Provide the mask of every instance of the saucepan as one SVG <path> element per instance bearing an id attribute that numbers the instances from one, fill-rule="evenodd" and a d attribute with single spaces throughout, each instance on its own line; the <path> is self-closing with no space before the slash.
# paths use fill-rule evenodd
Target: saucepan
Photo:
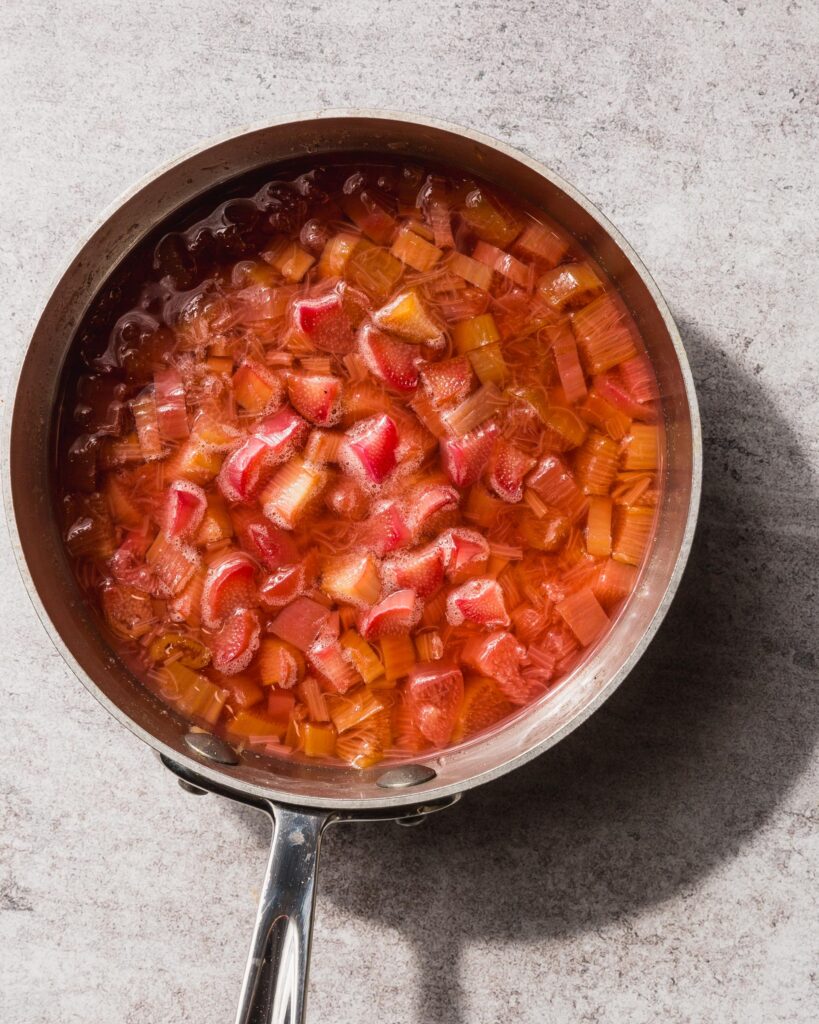
<path id="1" fill-rule="evenodd" d="M 209 142 L 151 174 L 104 215 L 57 282 L 37 324 L 23 362 L 7 428 L 6 504 L 18 563 L 33 602 L 54 644 L 84 685 L 115 718 L 157 751 L 164 763 L 191 792 L 211 792 L 264 809 L 274 819 L 272 846 L 241 994 L 237 1022 L 303 1022 L 319 847 L 323 830 L 333 822 L 395 818 L 409 824 L 447 806 L 467 790 L 490 781 L 539 755 L 572 731 L 614 691 L 644 651 L 668 609 L 684 568 L 696 523 L 701 477 L 701 440 L 695 390 L 681 340 L 667 306 L 645 268 L 621 235 L 577 190 L 541 164 L 484 135 L 449 124 L 389 112 L 352 110 L 314 113 L 255 127 Z M 146 235 L 201 196 L 241 175 L 295 160 L 336 153 L 396 154 L 458 167 L 497 184 L 556 219 L 597 259 L 613 280 L 641 329 L 659 380 L 664 416 L 663 488 L 657 527 L 636 587 L 603 642 L 558 687 L 491 734 L 419 761 L 361 771 L 260 760 L 188 726 L 135 681 L 105 642 L 78 587 L 60 540 L 54 504 L 55 435 L 63 373 L 78 327 L 92 300 L 111 285 L 113 272 Z"/>

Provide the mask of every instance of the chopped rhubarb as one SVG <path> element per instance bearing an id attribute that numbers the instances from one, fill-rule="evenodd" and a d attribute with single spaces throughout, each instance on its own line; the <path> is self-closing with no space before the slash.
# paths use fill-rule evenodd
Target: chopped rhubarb
<path id="1" fill-rule="evenodd" d="M 591 374 L 600 374 L 637 355 L 634 333 L 628 317 L 618 301 L 608 293 L 601 296 L 572 315 L 572 324 L 586 368 Z"/>
<path id="2" fill-rule="evenodd" d="M 383 414 L 360 422 L 348 430 L 339 455 L 342 466 L 356 478 L 368 486 L 381 484 L 395 467 L 397 461 L 396 454 L 399 438 L 395 423 L 388 415 Z"/>
<path id="3" fill-rule="evenodd" d="M 493 245 L 502 246 L 510 244 L 520 233 L 522 226 L 522 221 L 512 207 L 485 188 L 478 187 L 467 193 L 461 213 L 467 223 L 480 238 Z"/>
<path id="4" fill-rule="evenodd" d="M 635 566 L 640 564 L 646 552 L 654 519 L 654 508 L 635 506 L 618 509 L 614 517 L 612 556 L 616 561 Z"/>
<path id="5" fill-rule="evenodd" d="M 314 676 L 309 675 L 304 678 L 300 688 L 300 695 L 307 709 L 308 718 L 312 721 L 319 722 L 330 722 L 330 715 L 327 700 L 319 682 Z"/>
<path id="6" fill-rule="evenodd" d="M 319 426 L 332 426 L 339 418 L 342 412 L 340 403 L 342 386 L 340 378 L 330 375 L 290 373 L 287 378 L 287 393 L 290 401 L 296 410 L 310 422 Z"/>
<path id="7" fill-rule="evenodd" d="M 542 498 L 544 502 L 572 516 L 577 515 L 584 505 L 583 495 L 573 476 L 559 456 L 552 455 L 544 457 L 526 479 L 526 485 Z"/>
<path id="8" fill-rule="evenodd" d="M 622 468 L 627 471 L 651 471 L 657 468 L 659 445 L 659 431 L 657 425 L 634 423 L 630 433 L 625 440 L 622 458 Z"/>
<path id="9" fill-rule="evenodd" d="M 591 495 L 607 495 L 616 478 L 619 461 L 619 448 L 613 439 L 593 431 L 578 452 L 575 459 L 575 473 L 577 482 L 585 493 Z"/>
<path id="10" fill-rule="evenodd" d="M 612 511 L 612 499 L 604 495 L 590 498 L 587 521 L 586 534 L 586 547 L 589 554 L 595 557 L 608 557 L 611 553 Z"/>
<path id="11" fill-rule="evenodd" d="M 534 257 L 546 264 L 553 267 L 557 265 L 566 254 L 568 250 L 567 238 L 556 229 L 536 221 L 529 221 L 515 241 L 515 248 L 529 256 Z"/>
<path id="12" fill-rule="evenodd" d="M 591 584 L 592 589 L 599 602 L 609 612 L 632 591 L 636 582 L 637 570 L 633 565 L 610 559 L 598 566 L 596 577 Z"/>
<path id="13" fill-rule="evenodd" d="M 383 662 L 385 682 L 391 685 L 407 676 L 417 662 L 416 651 L 411 637 L 406 633 L 388 634 L 380 638 L 378 642 Z"/>
<path id="14" fill-rule="evenodd" d="M 484 263 L 478 261 L 471 257 L 455 252 L 447 263 L 451 272 L 461 277 L 466 281 L 480 289 L 486 291 L 492 286 L 493 269 Z"/>
<path id="15" fill-rule="evenodd" d="M 278 638 L 267 636 L 261 639 L 258 659 L 260 680 L 263 686 L 274 686 L 289 690 L 303 678 L 305 671 L 305 662 L 302 652 L 292 645 Z"/>
<path id="16" fill-rule="evenodd" d="M 417 204 L 422 206 L 427 220 L 432 230 L 435 245 L 442 248 L 452 248 L 455 244 L 451 223 L 451 211 L 446 182 L 438 175 L 429 175 L 424 184 L 417 198 Z"/>
<path id="17" fill-rule="evenodd" d="M 72 523 L 65 535 L 65 542 L 69 552 L 74 558 L 96 558 L 103 561 L 113 555 L 116 541 L 112 523 L 106 509 L 100 509 L 98 514 L 82 515 Z"/>
<path id="18" fill-rule="evenodd" d="M 487 577 L 478 577 L 467 581 L 454 589 L 447 597 L 447 619 L 453 625 L 459 625 L 465 622 L 469 622 L 485 628 L 507 627 L 510 623 L 504 601 L 503 592 L 497 581 Z"/>
<path id="19" fill-rule="evenodd" d="M 202 446 L 220 451 L 227 451 L 231 449 L 241 440 L 242 432 L 235 423 L 225 418 L 221 418 L 216 411 L 208 409 L 202 409 L 194 416 L 192 432 L 195 438 Z"/>
<path id="20" fill-rule="evenodd" d="M 385 248 L 381 248 L 362 240 L 348 265 L 347 274 L 349 280 L 375 304 L 382 304 L 392 293 L 403 275 L 404 269 L 402 263 Z"/>
<path id="21" fill-rule="evenodd" d="M 148 387 L 141 392 L 139 396 L 131 401 L 130 406 L 143 458 L 147 460 L 159 458 L 163 453 L 162 441 L 157 413 L 157 409 L 153 387 Z"/>
<path id="22" fill-rule="evenodd" d="M 200 564 L 200 558 L 195 549 L 179 542 L 169 540 L 160 533 L 146 553 L 146 560 L 156 582 L 155 593 L 161 597 L 171 597 L 179 593 L 187 584 Z"/>
<path id="23" fill-rule="evenodd" d="M 459 437 L 450 437 L 441 439 L 440 444 L 442 467 L 454 484 L 459 487 L 467 487 L 476 482 L 480 477 L 488 461 L 499 433 L 496 422 L 490 421 Z"/>
<path id="24" fill-rule="evenodd" d="M 292 529 L 303 515 L 308 506 L 321 494 L 327 479 L 327 474 L 321 467 L 309 464 L 296 455 L 286 464 L 279 469 L 260 495 L 260 500 L 264 513 L 273 523 L 286 529 Z"/>
<path id="25" fill-rule="evenodd" d="M 129 529 L 134 529 L 140 527 L 144 521 L 145 515 L 140 506 L 142 504 L 137 498 L 134 487 L 129 478 L 124 474 L 111 473 L 107 479 L 103 489 L 111 517 L 115 523 Z"/>
<path id="26" fill-rule="evenodd" d="M 555 606 L 557 612 L 570 628 L 582 646 L 589 646 L 607 627 L 609 623 L 608 617 L 590 588 L 584 588 L 579 591 L 566 597 Z"/>
<path id="27" fill-rule="evenodd" d="M 415 645 L 419 656 L 419 660 L 424 661 L 440 660 L 443 656 L 444 652 L 444 642 L 440 633 L 436 630 L 428 630 L 418 634 L 415 639 Z"/>
<path id="28" fill-rule="evenodd" d="M 172 367 L 154 373 L 154 397 L 159 431 L 163 440 L 176 441 L 189 437 L 189 429 L 186 405 L 186 394 L 184 385 L 180 372 Z"/>
<path id="29" fill-rule="evenodd" d="M 252 360 L 245 360 L 233 375 L 233 391 L 237 402 L 243 409 L 253 413 L 261 413 L 280 404 L 283 390 L 281 380 L 262 364 Z"/>
<path id="30" fill-rule="evenodd" d="M 389 335 L 370 324 L 365 324 L 360 329 L 357 336 L 358 351 L 365 365 L 370 372 L 389 387 L 401 392 L 410 392 L 417 386 L 419 377 L 418 365 L 419 359 L 417 346 L 409 344 Z"/>
<path id="31" fill-rule="evenodd" d="M 473 350 L 468 353 L 468 359 L 475 373 L 482 384 L 492 384 L 501 385 L 509 375 L 509 369 L 499 344 L 493 343 Z"/>
<path id="32" fill-rule="evenodd" d="M 158 674 L 161 680 L 160 692 L 175 708 L 178 712 L 196 722 L 203 721 L 212 727 L 219 719 L 225 707 L 229 691 L 221 687 L 221 676 L 219 685 L 214 684 L 207 677 L 184 666 L 179 662 L 172 662 L 164 666 Z"/>
<path id="33" fill-rule="evenodd" d="M 407 701 L 414 723 L 423 736 L 436 747 L 442 747 L 448 742 L 453 731 L 463 697 L 464 688 L 462 672 L 451 663 L 436 661 L 417 665 L 409 675 L 406 686 Z"/>
<path id="34" fill-rule="evenodd" d="M 650 362 L 647 356 L 641 354 L 625 360 L 620 363 L 619 371 L 626 386 L 636 401 L 640 403 L 652 402 L 658 398 L 659 394 L 656 379 Z"/>
<path id="35" fill-rule="evenodd" d="M 418 271 L 429 271 L 438 261 L 442 255 L 442 251 L 419 236 L 409 225 L 405 225 L 399 230 L 391 249 L 392 254 L 410 267 Z"/>
<path id="36" fill-rule="evenodd" d="M 214 492 L 206 495 L 207 505 L 204 515 L 195 536 L 195 544 L 202 547 L 211 548 L 232 537 L 234 533 L 233 523 L 228 507 L 220 493 Z"/>
<path id="37" fill-rule="evenodd" d="M 495 631 L 486 636 L 472 638 L 465 646 L 461 655 L 462 662 L 483 675 L 491 677 L 497 682 L 506 698 L 514 704 L 523 704 L 528 701 L 530 694 L 530 685 L 521 674 L 521 667 L 526 655 L 526 649 L 520 644 L 512 633 L 505 631 Z"/>
<path id="38" fill-rule="evenodd" d="M 260 703 L 264 698 L 264 691 L 258 682 L 251 676 L 238 669 L 234 674 L 219 672 L 219 685 L 228 690 L 227 706 L 229 710 L 234 711 L 251 707 Z M 240 627 L 234 624 L 234 636 L 239 637 Z M 227 645 L 223 649 L 227 655 Z"/>
<path id="39" fill-rule="evenodd" d="M 448 430 L 457 437 L 462 437 L 475 429 L 504 407 L 506 401 L 492 382 L 483 385 L 458 405 L 441 413 L 441 417 Z"/>
<path id="40" fill-rule="evenodd" d="M 314 347 L 324 351 L 344 354 L 353 348 L 353 334 L 351 322 L 343 304 L 342 296 L 337 290 L 315 299 L 300 299 L 293 304 L 292 318 L 294 326 Z"/>
<path id="41" fill-rule="evenodd" d="M 631 424 L 631 418 L 622 411 L 611 404 L 602 397 L 595 386 L 590 391 L 586 400 L 578 408 L 578 413 L 585 421 L 611 437 L 614 441 L 620 441 L 626 436 Z"/>
<path id="42" fill-rule="evenodd" d="M 453 326 L 452 333 L 456 349 L 462 354 L 498 342 L 500 338 L 500 334 L 493 316 L 489 312 L 479 316 L 459 322 Z"/>
<path id="43" fill-rule="evenodd" d="M 571 524 L 569 518 L 553 509 L 547 507 L 542 514 L 523 517 L 520 526 L 520 532 L 523 538 L 530 547 L 537 551 L 544 552 L 556 552 L 564 548 L 570 536 L 571 530 Z"/>
<path id="44" fill-rule="evenodd" d="M 334 557 L 328 561 L 322 572 L 321 583 L 322 590 L 335 601 L 366 609 L 377 602 L 381 593 L 381 584 L 377 564 L 373 556 L 367 553 L 354 553 Z"/>
<path id="45" fill-rule="evenodd" d="M 291 690 L 272 687 L 268 690 L 267 703 L 267 712 L 270 717 L 284 725 L 288 723 L 290 718 L 294 711 L 296 702 L 295 694 Z"/>
<path id="46" fill-rule="evenodd" d="M 621 365 L 620 372 L 612 371 L 598 376 L 593 379 L 593 392 L 621 413 L 630 421 L 634 419 L 653 421 L 656 417 L 656 412 L 652 404 L 643 404 L 634 398 L 623 382 Z"/>
<path id="47" fill-rule="evenodd" d="M 230 739 L 253 746 L 273 744 L 277 744 L 285 734 L 286 727 L 283 722 L 271 716 L 264 710 L 241 710 L 228 720 L 225 726 L 225 732 Z"/>
<path id="48" fill-rule="evenodd" d="M 361 241 L 361 235 L 350 232 L 340 232 L 328 240 L 321 254 L 318 266 L 319 275 L 323 278 L 342 276 L 349 260 Z"/>
<path id="49" fill-rule="evenodd" d="M 361 726 L 370 719 L 384 711 L 385 705 L 382 699 L 367 686 L 363 686 L 347 694 L 343 700 L 332 699 L 328 700 L 330 715 L 335 726 L 339 733 L 343 733 Z"/>
<path id="50" fill-rule="evenodd" d="M 565 397 L 568 403 L 575 403 L 583 400 L 587 393 L 585 379 L 578 355 L 574 336 L 570 328 L 565 323 L 557 326 L 543 328 L 550 345 L 555 361 Z"/>
<path id="51" fill-rule="evenodd" d="M 305 653 L 314 643 L 330 617 L 330 613 L 325 606 L 307 597 L 302 596 L 297 598 L 284 608 L 270 624 L 269 629 L 272 633 Z"/>
<path id="52" fill-rule="evenodd" d="M 470 487 L 464 507 L 464 518 L 475 525 L 487 528 L 497 523 L 497 517 L 501 515 L 505 504 L 479 484 Z M 524 495 L 526 499 L 531 492 L 527 490 Z"/>
<path id="53" fill-rule="evenodd" d="M 344 211 L 357 227 L 374 242 L 379 245 L 388 244 L 395 230 L 396 222 L 392 214 L 389 201 L 383 193 L 376 189 L 366 187 L 353 190 L 345 194 L 341 202 Z"/>
<path id="54" fill-rule="evenodd" d="M 315 463 L 333 463 L 338 461 L 338 453 L 344 437 L 340 432 L 316 429 L 311 432 L 304 450 L 304 456 L 307 461 Z"/>
<path id="55" fill-rule="evenodd" d="M 566 403 L 565 396 L 560 388 L 550 389 L 546 402 L 542 400 L 543 396 L 526 389 L 516 393 L 515 397 L 526 403 L 536 412 L 544 427 L 543 448 L 564 452 L 577 447 L 583 442 L 588 432 L 587 425 L 578 413 Z"/>
<path id="56" fill-rule="evenodd" d="M 484 264 L 497 273 L 507 278 L 522 287 L 531 290 L 534 279 L 532 268 L 518 260 L 510 254 L 484 241 L 478 241 L 471 256 L 477 261 Z"/>
<path id="57" fill-rule="evenodd" d="M 208 628 L 216 628 L 236 609 L 255 607 L 257 600 L 256 577 L 257 568 L 255 562 L 246 554 L 236 551 L 231 551 L 221 557 L 209 567 L 202 594 L 202 622 Z"/>
<path id="58" fill-rule="evenodd" d="M 336 731 L 332 724 L 326 723 L 305 722 L 303 728 L 303 748 L 305 756 L 313 758 L 328 758 L 334 756 L 337 740 Z"/>
<path id="59" fill-rule="evenodd" d="M 371 608 L 362 617 L 359 623 L 360 634 L 366 639 L 376 638 L 392 634 L 408 633 L 416 623 L 421 611 L 415 591 L 410 588 L 406 588 L 393 593 Z"/>
<path id="60" fill-rule="evenodd" d="M 375 649 L 366 642 L 356 630 L 348 629 L 340 638 L 340 643 L 350 661 L 367 684 L 373 683 L 384 674 L 384 667 Z"/>
<path id="61" fill-rule="evenodd" d="M 348 425 L 375 414 L 394 411 L 395 405 L 393 397 L 385 392 L 382 388 L 369 380 L 365 380 L 352 385 L 345 389 L 343 400 L 343 422 Z"/>
<path id="62" fill-rule="evenodd" d="M 601 292 L 604 286 L 601 280 L 588 263 L 572 263 L 562 265 L 546 273 L 538 282 L 538 293 L 548 305 L 558 310 L 575 307 L 582 304 Z"/>
<path id="63" fill-rule="evenodd" d="M 288 282 L 299 282 L 315 262 L 315 258 L 296 243 L 285 238 L 278 238 L 262 255 L 263 259 L 277 269 Z"/>
<path id="64" fill-rule="evenodd" d="M 201 624 L 201 597 L 206 576 L 206 570 L 205 566 L 199 566 L 183 589 L 167 601 L 169 621 L 173 623 L 184 622 L 193 629 L 198 629 Z"/>

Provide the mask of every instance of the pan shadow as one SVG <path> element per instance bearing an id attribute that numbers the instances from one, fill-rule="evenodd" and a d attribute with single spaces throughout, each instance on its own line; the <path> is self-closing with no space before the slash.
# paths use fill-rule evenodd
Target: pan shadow
<path id="1" fill-rule="evenodd" d="M 320 897 L 354 919 L 377 921 L 405 935 L 416 950 L 420 990 L 412 1019 L 457 1024 L 466 1018 L 456 973 L 461 945 L 472 940 L 531 942 L 591 929 L 692 889 L 698 879 L 732 856 L 764 823 L 805 766 L 815 744 L 817 720 L 814 635 L 804 609 L 810 606 L 810 578 L 804 567 L 817 563 L 816 482 L 813 468 L 794 435 L 756 379 L 730 361 L 716 341 L 692 324 L 682 330 L 697 382 L 704 426 L 705 479 L 698 531 L 684 580 L 661 630 L 627 681 L 588 721 L 552 750 L 506 777 L 467 794 L 458 806 L 413 829 L 367 824 L 327 831 Z M 269 829 L 257 816 L 234 810 L 266 846 Z"/>

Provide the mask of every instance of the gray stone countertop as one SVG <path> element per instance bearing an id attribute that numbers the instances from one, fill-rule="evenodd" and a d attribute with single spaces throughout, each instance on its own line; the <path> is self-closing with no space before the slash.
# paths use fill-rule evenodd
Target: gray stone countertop
<path id="1" fill-rule="evenodd" d="M 558 748 L 415 831 L 375 824 L 332 829 L 325 844 L 311 987 L 311 1021 L 419 1024 L 656 1024 L 809 1024 L 818 1018 L 817 763 L 817 375 L 819 9 L 810 2 L 578 0 L 281 2 L 8 0 L 0 6 L 0 279 L 3 394 L 53 276 L 97 213 L 147 170 L 204 138 L 246 123 L 317 107 L 362 105 L 428 113 L 486 131 L 546 162 L 578 186 L 617 224 L 650 267 L 678 320 L 697 380 L 704 422 L 705 484 L 699 532 L 681 592 L 649 652 L 613 699 Z M 0 765 L 0 1017 L 4 1024 L 222 1024 L 232 1018 L 266 853 L 265 823 L 218 800 L 187 797 L 144 747 L 111 720 L 61 663 L 29 605 L 4 538 L 0 627 L 3 668 Z"/>

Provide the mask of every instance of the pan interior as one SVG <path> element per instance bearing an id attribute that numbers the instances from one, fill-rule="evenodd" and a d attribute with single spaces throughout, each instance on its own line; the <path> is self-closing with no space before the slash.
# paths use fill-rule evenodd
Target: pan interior
<path id="1" fill-rule="evenodd" d="M 84 684 L 124 724 L 166 756 L 201 775 L 256 796 L 325 807 L 386 807 L 448 795 L 500 774 L 551 745 L 582 720 L 616 687 L 649 641 L 671 599 L 688 552 L 699 493 L 700 458 L 699 431 L 693 387 L 678 334 L 661 296 L 629 247 L 580 194 L 539 165 L 482 136 L 446 125 L 374 113 L 311 117 L 255 129 L 211 144 L 158 171 L 117 205 L 78 252 L 57 285 L 37 325 L 21 371 L 10 426 L 6 496 L 15 526 L 19 566 L 38 610 L 56 645 Z M 356 154 L 409 157 L 458 167 L 496 184 L 549 213 L 580 242 L 608 273 L 634 316 L 653 361 L 662 394 L 666 442 L 663 495 L 656 534 L 638 584 L 604 642 L 558 687 L 493 733 L 424 761 L 436 775 L 412 787 L 383 788 L 376 783 L 393 765 L 362 771 L 300 764 L 244 754 L 236 765 L 221 764 L 192 752 L 185 742 L 188 726 L 135 681 L 106 644 L 77 585 L 58 532 L 52 497 L 56 418 L 78 329 L 91 308 L 117 293 L 138 258 L 138 245 L 191 217 L 213 199 L 275 177 L 286 177 L 318 159 Z"/>

